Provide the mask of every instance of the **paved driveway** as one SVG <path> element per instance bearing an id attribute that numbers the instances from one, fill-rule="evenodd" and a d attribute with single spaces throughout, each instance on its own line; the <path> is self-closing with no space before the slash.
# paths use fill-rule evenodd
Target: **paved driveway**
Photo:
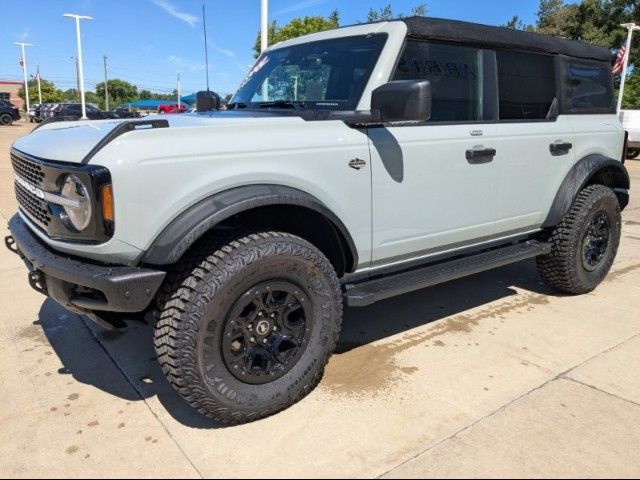
<path id="1" fill-rule="evenodd" d="M 332 358 L 321 386 L 301 403 L 274 417 L 245 426 L 226 428 L 201 417 L 182 402 L 164 380 L 153 356 L 150 325 L 134 324 L 126 332 L 104 333 L 81 317 L 67 312 L 27 287 L 25 269 L 17 257 L 0 248 L 0 399 L 0 475 L 16 477 L 124 477 L 256 477 L 328 477 L 591 476 L 640 476 L 640 162 L 628 162 L 634 188 L 631 206 L 625 211 L 622 246 L 612 274 L 596 292 L 582 297 L 560 297 L 539 283 L 533 262 L 525 262 L 389 300 L 365 309 L 347 309 L 338 353 Z M 29 130 L 22 125 L 0 129 L 0 212 L 3 224 L 15 211 L 8 147 L 13 139 Z"/>

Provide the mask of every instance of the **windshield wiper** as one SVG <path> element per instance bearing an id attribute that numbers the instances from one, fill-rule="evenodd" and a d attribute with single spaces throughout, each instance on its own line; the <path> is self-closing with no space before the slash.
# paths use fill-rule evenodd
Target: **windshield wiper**
<path id="1" fill-rule="evenodd" d="M 240 102 L 239 102 L 228 103 L 227 107 L 228 111 L 230 109 L 242 109 L 247 108 L 247 107 L 246 103 Z"/>
<path id="2" fill-rule="evenodd" d="M 259 102 L 259 108 L 282 108 L 303 109 L 307 108 L 305 102 L 300 101 L 296 101 L 276 100 L 278 101 Z"/>

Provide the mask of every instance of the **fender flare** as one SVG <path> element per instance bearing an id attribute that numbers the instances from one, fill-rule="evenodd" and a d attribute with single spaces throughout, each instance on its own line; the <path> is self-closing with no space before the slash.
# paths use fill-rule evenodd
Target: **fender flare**
<path id="1" fill-rule="evenodd" d="M 343 237 L 352 259 L 351 269 L 355 269 L 358 259 L 356 246 L 348 230 L 341 220 L 322 202 L 308 193 L 289 187 L 277 185 L 251 185 L 234 188 L 215 194 L 190 207 L 174 219 L 157 237 L 142 258 L 142 264 L 163 265 L 176 263 L 185 252 L 200 238 L 218 224 L 240 213 L 259 207 L 274 205 L 287 205 L 303 207 L 319 213 L 326 218 L 339 235 Z"/>
<path id="2" fill-rule="evenodd" d="M 548 215 L 542 227 L 547 228 L 556 226 L 569 210 L 576 196 L 590 181 L 598 172 L 603 172 L 607 175 L 608 181 L 618 197 L 622 210 L 628 203 L 628 191 L 630 187 L 630 178 L 627 170 L 621 162 L 599 154 L 593 154 L 583 158 L 572 167 L 563 181 L 556 195 Z"/>

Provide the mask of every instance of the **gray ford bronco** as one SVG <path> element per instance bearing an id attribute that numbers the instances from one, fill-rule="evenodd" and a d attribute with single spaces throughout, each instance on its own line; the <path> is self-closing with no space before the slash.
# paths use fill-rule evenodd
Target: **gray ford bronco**
<path id="1" fill-rule="evenodd" d="M 343 305 L 355 307 L 535 256 L 542 280 L 562 292 L 580 295 L 595 289 L 611 269 L 620 240 L 622 211 L 628 203 L 629 177 L 623 163 L 626 136 L 613 107 L 614 93 L 609 50 L 586 44 L 519 31 L 453 21 L 417 17 L 326 31 L 274 45 L 260 57 L 225 110 L 204 108 L 211 98 L 204 94 L 197 113 L 139 119 L 47 123 L 14 143 L 11 153 L 19 211 L 10 221 L 6 245 L 25 260 L 30 284 L 68 309 L 113 329 L 133 316 L 154 312 L 156 354 L 169 382 L 187 402 L 208 417 L 227 423 L 242 423 L 274 414 L 297 402 L 317 386 L 340 333 Z"/>

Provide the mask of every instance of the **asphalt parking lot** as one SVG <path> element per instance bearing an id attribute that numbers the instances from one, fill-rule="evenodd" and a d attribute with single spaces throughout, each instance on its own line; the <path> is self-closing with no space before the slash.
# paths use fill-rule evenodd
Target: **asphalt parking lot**
<path id="1" fill-rule="evenodd" d="M 136 323 L 123 332 L 105 332 L 30 289 L 20 258 L 0 248 L 0 393 L 4 406 L 0 412 L 0 474 L 4 477 L 340 477 L 615 477 L 639 477 L 640 471 L 640 160 L 626 163 L 632 176 L 632 202 L 624 214 L 623 237 L 618 259 L 610 276 L 597 291 L 582 297 L 562 297 L 540 284 L 533 263 L 529 261 L 392 299 L 364 309 L 346 309 L 342 338 L 320 387 L 301 403 L 274 417 L 244 426 L 226 428 L 197 415 L 170 389 L 154 359 L 150 326 Z M 31 129 L 23 124 L 0 129 L 0 210 L 3 226 L 16 210 L 8 148 L 13 140 Z"/>

